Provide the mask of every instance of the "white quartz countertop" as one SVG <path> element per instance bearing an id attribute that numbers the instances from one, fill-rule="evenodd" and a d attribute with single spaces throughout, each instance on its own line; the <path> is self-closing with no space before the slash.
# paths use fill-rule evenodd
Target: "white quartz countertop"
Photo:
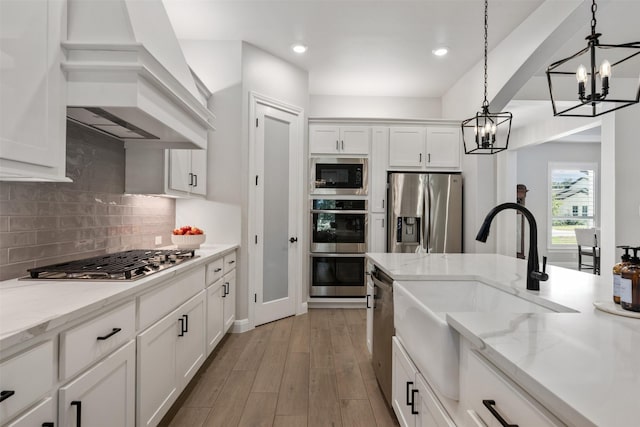
<path id="1" fill-rule="evenodd" d="M 611 300 L 611 277 L 607 274 L 600 276 L 552 266 L 548 267 L 549 281 L 540 283 L 540 292 L 526 291 L 526 261 L 494 254 L 399 254 L 371 253 L 366 256 L 396 281 L 411 280 L 442 280 L 445 287 L 447 280 L 478 280 L 513 290 L 516 294 L 521 293 L 533 300 L 538 298 L 577 311 L 566 313 L 532 314 L 486 313 L 447 313 L 447 323 L 475 345 L 477 349 L 565 423 L 578 426 L 640 426 L 637 406 L 640 400 L 640 320 L 608 314 L 595 309 L 592 302 Z"/>
<path id="2" fill-rule="evenodd" d="M 14 345 L 31 339 L 75 320 L 84 315 L 142 292 L 177 275 L 201 266 L 236 249 L 239 245 L 227 244 L 203 246 L 196 251 L 196 258 L 172 268 L 153 274 L 138 280 L 127 282 L 81 280 L 83 281 L 22 280 L 14 279 L 0 282 L 0 350 L 6 349 Z"/>

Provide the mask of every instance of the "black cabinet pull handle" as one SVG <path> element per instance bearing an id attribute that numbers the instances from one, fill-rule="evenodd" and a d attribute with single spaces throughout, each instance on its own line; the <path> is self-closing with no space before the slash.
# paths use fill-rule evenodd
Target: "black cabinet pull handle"
<path id="1" fill-rule="evenodd" d="M 192 186 L 197 187 L 198 183 L 198 179 L 197 174 L 192 175 L 194 176 L 194 185 Z"/>
<path id="2" fill-rule="evenodd" d="M 411 400 L 412 395 L 411 392 L 411 386 L 415 383 L 408 381 L 406 384 L 406 404 L 407 406 L 411 406 L 413 404 Z"/>
<path id="3" fill-rule="evenodd" d="M 367 294 L 366 297 L 366 308 L 368 309 L 373 308 L 370 305 L 370 300 L 369 300 L 371 295 Z"/>
<path id="4" fill-rule="evenodd" d="M 419 153 L 419 161 L 421 164 L 422 160 L 422 153 Z"/>
<path id="5" fill-rule="evenodd" d="M 54 423 L 52 422 L 46 422 L 42 424 L 42 427 L 54 427 Z"/>
<path id="6" fill-rule="evenodd" d="M 187 333 L 188 333 L 188 315 L 183 315 L 184 321 L 184 332 Z"/>
<path id="7" fill-rule="evenodd" d="M 234 264 L 235 262 L 235 260 L 232 260 L 227 263 L 229 264 Z"/>
<path id="8" fill-rule="evenodd" d="M 222 297 L 225 298 L 227 294 L 226 288 L 227 284 L 228 283 L 223 283 L 223 292 Z"/>
<path id="9" fill-rule="evenodd" d="M 413 389 L 411 392 L 411 399 L 412 397 L 411 404 L 411 414 L 416 415 L 420 413 L 416 410 L 415 409 L 414 405 L 416 401 L 415 396 L 419 391 L 417 389 Z"/>
<path id="10" fill-rule="evenodd" d="M 510 424 L 506 422 L 506 421 L 498 412 L 494 407 L 496 404 L 495 400 L 483 400 L 482 403 L 498 421 L 501 425 L 503 427 L 518 427 L 518 425 L 516 424 Z"/>
<path id="11" fill-rule="evenodd" d="M 342 139 L 341 144 L 341 149 L 344 150 L 344 142 Z"/>
<path id="12" fill-rule="evenodd" d="M 0 402 L 1 402 L 7 399 L 15 394 L 15 391 L 13 390 L 4 390 L 0 391 Z"/>
<path id="13" fill-rule="evenodd" d="M 121 328 L 113 328 L 111 332 L 108 334 L 104 336 L 99 336 L 98 335 L 97 340 L 106 340 L 121 331 Z"/>
<path id="14" fill-rule="evenodd" d="M 428 153 L 428 163 L 432 162 L 431 161 L 430 158 L 431 160 L 431 155 L 432 154 Z"/>
<path id="15" fill-rule="evenodd" d="M 81 414 L 82 402 L 80 401 L 72 401 L 71 404 L 71 406 L 75 406 L 77 407 L 76 418 L 76 427 L 81 427 Z"/>
<path id="16" fill-rule="evenodd" d="M 339 142 L 340 141 L 336 140 L 336 151 L 339 150 Z"/>
<path id="17" fill-rule="evenodd" d="M 184 318 L 182 317 L 178 319 L 178 320 L 180 324 L 180 332 L 178 335 L 178 337 L 183 337 L 185 332 L 184 327 Z"/>
<path id="18" fill-rule="evenodd" d="M 191 173 L 187 174 L 189 175 L 189 184 L 188 184 L 189 186 L 193 186 L 193 174 Z"/>
<path id="19" fill-rule="evenodd" d="M 224 283 L 226 284 L 225 289 L 225 295 L 229 295 L 230 291 L 230 283 L 228 282 Z"/>
<path id="20" fill-rule="evenodd" d="M 293 243 L 298 241 L 298 238 L 296 237 L 291 237 L 289 240 L 290 243 Z"/>
<path id="21" fill-rule="evenodd" d="M 214 269 L 214 272 L 219 272 L 223 269 L 221 268 L 218 268 Z"/>

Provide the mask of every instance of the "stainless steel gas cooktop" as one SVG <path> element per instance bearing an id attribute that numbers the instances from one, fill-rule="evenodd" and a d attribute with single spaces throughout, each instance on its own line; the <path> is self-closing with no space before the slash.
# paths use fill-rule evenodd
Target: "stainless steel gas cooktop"
<path id="1" fill-rule="evenodd" d="M 138 279 L 175 266 L 181 263 L 186 262 L 196 257 L 194 250 L 166 250 L 143 249 L 139 250 L 131 250 L 67 262 L 29 269 L 30 276 L 23 278 L 29 280 L 100 280 L 129 281 Z"/>

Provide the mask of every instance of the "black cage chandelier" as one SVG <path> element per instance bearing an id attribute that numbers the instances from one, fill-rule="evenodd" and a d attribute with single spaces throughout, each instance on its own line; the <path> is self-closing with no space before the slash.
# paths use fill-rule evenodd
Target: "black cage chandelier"
<path id="1" fill-rule="evenodd" d="M 512 114 L 508 112 L 493 113 L 489 111 L 489 103 L 487 97 L 487 69 L 488 47 L 487 37 L 488 29 L 488 0 L 485 0 L 484 29 L 484 100 L 480 111 L 477 112 L 475 116 L 463 121 L 461 125 L 465 154 L 494 154 L 507 149 L 511 128 Z"/>
<path id="2" fill-rule="evenodd" d="M 555 62 L 549 66 L 546 72 L 554 116 L 583 117 L 596 117 L 640 102 L 640 42 L 632 42 L 618 45 L 602 44 L 598 40 L 602 34 L 596 32 L 596 16 L 597 6 L 596 1 L 592 0 L 591 34 L 586 37 L 587 47 L 567 58 Z M 573 79 L 577 79 L 577 100 L 565 105 L 558 101 L 563 95 L 562 90 L 568 86 L 575 88 L 576 81 Z M 619 78 L 614 86 L 612 79 L 613 76 L 628 78 L 628 83 Z"/>

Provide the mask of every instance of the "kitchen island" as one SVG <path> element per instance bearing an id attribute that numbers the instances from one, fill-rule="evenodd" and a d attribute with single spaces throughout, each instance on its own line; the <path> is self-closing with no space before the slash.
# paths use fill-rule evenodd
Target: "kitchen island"
<path id="1" fill-rule="evenodd" d="M 611 275 L 598 276 L 553 266 L 548 267 L 549 280 L 540 284 L 540 291 L 526 291 L 526 261 L 494 254 L 401 254 L 371 253 L 366 255 L 372 263 L 394 279 L 394 288 L 406 281 L 437 281 L 445 287 L 448 281 L 479 281 L 546 307 L 555 312 L 522 314 L 503 312 L 446 312 L 446 321 L 474 351 L 478 353 L 522 389 L 561 423 L 578 426 L 640 426 L 636 408 L 640 394 L 640 320 L 601 312 L 593 307 L 595 301 L 611 301 Z M 449 399 L 444 406 L 450 413 L 456 411 L 457 400 Z M 463 395 L 462 366 L 461 362 L 461 395 Z"/>

